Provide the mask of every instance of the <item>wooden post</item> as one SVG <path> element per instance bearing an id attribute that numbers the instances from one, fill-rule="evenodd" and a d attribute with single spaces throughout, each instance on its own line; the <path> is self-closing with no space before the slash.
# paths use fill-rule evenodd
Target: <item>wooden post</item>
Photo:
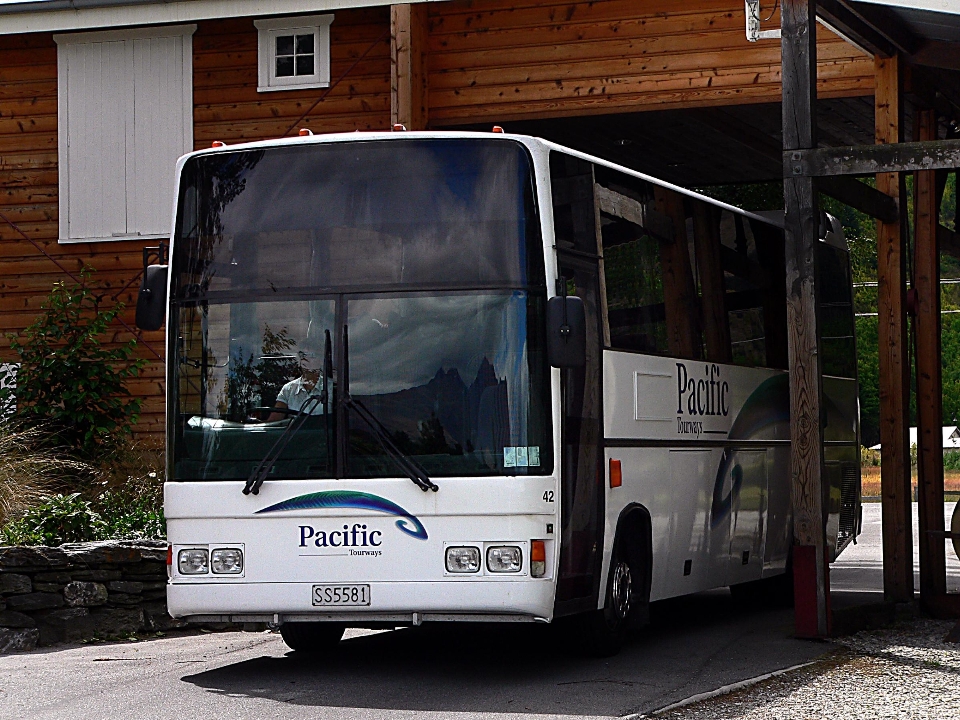
<path id="1" fill-rule="evenodd" d="M 702 295 L 701 305 L 706 349 L 706 359 L 713 362 L 731 363 L 731 354 L 729 320 L 725 305 L 725 288 L 720 253 L 721 245 L 719 215 L 712 207 L 702 202 L 695 202 L 693 207 L 695 252 Z"/>
<path id="2" fill-rule="evenodd" d="M 795 633 L 801 637 L 823 637 L 830 633 L 828 570 L 826 551 L 823 474 L 822 382 L 817 321 L 815 273 L 819 218 L 815 182 L 810 176 L 786 174 L 784 181 L 785 205 L 785 245 L 791 416 L 791 462 L 794 533 L 793 563 L 795 595 Z M 785 157 L 790 157 L 793 150 L 816 148 L 816 0 L 783 0 L 781 13 L 783 98 L 782 103 L 783 146 Z"/>
<path id="3" fill-rule="evenodd" d="M 905 224 L 899 222 L 878 222 L 878 317 L 883 561 L 885 600 L 908 603 L 913 597 L 913 568 L 909 437 L 909 367 L 907 359 L 908 337 L 906 315 L 906 267 Z M 878 144 L 899 143 L 902 135 L 902 62 L 898 56 L 875 59 L 875 137 Z M 876 174 L 876 189 L 896 199 L 900 198 L 900 179 L 897 173 Z"/>
<path id="4" fill-rule="evenodd" d="M 936 170 L 915 172 L 915 288 L 917 292 L 916 335 L 917 409 L 918 423 L 918 487 L 920 599 L 923 605 L 932 597 L 946 594 L 945 540 L 941 535 L 931 535 L 944 530 L 944 478 L 943 471 L 940 270 L 940 256 L 937 230 L 939 223 L 939 198 L 936 185 Z M 936 118 L 932 109 L 919 112 L 920 141 L 936 139 Z"/>
<path id="5" fill-rule="evenodd" d="M 391 5 L 391 124 L 402 124 L 409 130 L 426 130 L 428 119 L 426 49 L 428 33 L 427 16 L 427 7 L 425 3 Z"/>

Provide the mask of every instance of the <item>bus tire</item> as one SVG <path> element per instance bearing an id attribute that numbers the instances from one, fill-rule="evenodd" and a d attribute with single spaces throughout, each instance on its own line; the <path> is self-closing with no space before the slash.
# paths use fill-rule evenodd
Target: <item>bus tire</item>
<path id="1" fill-rule="evenodd" d="M 305 653 L 319 653 L 331 650 L 336 647 L 342 638 L 345 630 L 344 626 L 336 623 L 318 622 L 288 622 L 280 625 L 279 631 L 284 643 L 294 651 Z"/>
<path id="2" fill-rule="evenodd" d="M 622 647 L 627 632 L 631 625 L 631 616 L 635 609 L 636 591 L 635 584 L 636 573 L 627 560 L 626 554 L 620 551 L 620 545 L 618 541 L 612 557 L 605 596 L 604 608 L 585 614 L 582 618 L 581 632 L 583 649 L 589 654 L 598 657 L 607 657 L 617 654 Z"/>

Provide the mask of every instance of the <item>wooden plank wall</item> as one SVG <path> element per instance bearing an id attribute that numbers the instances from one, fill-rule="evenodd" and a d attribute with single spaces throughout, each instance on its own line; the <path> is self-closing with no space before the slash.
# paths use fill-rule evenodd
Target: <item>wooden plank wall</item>
<path id="1" fill-rule="evenodd" d="M 56 47 L 49 33 L 0 37 L 0 211 L 69 271 L 76 274 L 85 264 L 95 269 L 94 284 L 106 291 L 106 304 L 122 301 L 128 306 L 123 318 L 132 327 L 136 286 L 118 294 L 140 271 L 142 244 L 126 242 L 89 243 L 64 245 L 58 244 L 57 81 Z M 33 321 L 55 281 L 69 280 L 57 265 L 0 219 L 0 360 L 12 360 L 6 333 L 19 331 Z M 132 393 L 145 399 L 138 431 L 159 439 L 164 423 L 163 365 L 146 345 L 140 345 L 139 355 L 150 361 L 139 378 L 128 384 Z M 163 354 L 163 331 L 145 335 L 146 344 Z M 133 336 L 120 325 L 115 325 L 111 339 L 112 343 L 125 343 Z"/>
<path id="2" fill-rule="evenodd" d="M 736 0 L 604 0 L 587 3 L 558 2 L 554 0 L 459 0 L 448 3 L 429 3 L 429 119 L 433 126 L 493 120 L 512 120 L 650 109 L 778 101 L 780 96 L 780 46 L 778 41 L 746 42 L 743 2 Z M 821 26 L 818 32 L 818 90 L 820 97 L 871 95 L 873 87 L 873 60 Z M 779 28 L 779 13 L 763 27 Z"/>
<path id="3" fill-rule="evenodd" d="M 229 143 L 280 137 L 325 93 L 324 89 L 289 90 L 263 93 L 257 93 L 257 33 L 251 18 L 199 23 L 194 39 L 194 135 L 196 148 L 208 147 L 213 139 Z M 331 29 L 331 81 L 335 82 L 349 70 L 349 74 L 327 94 L 317 106 L 290 134 L 295 135 L 301 126 L 318 133 L 364 130 L 387 130 L 390 126 L 390 19 L 388 6 L 360 10 L 336 11 Z"/>

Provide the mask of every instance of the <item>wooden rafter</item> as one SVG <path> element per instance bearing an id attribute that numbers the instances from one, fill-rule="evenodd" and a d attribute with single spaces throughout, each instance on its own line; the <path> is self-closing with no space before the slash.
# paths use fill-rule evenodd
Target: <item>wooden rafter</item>
<path id="1" fill-rule="evenodd" d="M 817 176 L 868 175 L 881 173 L 960 168 L 960 140 L 937 140 L 880 145 L 822 148 L 784 152 L 784 173 L 796 176 Z"/>

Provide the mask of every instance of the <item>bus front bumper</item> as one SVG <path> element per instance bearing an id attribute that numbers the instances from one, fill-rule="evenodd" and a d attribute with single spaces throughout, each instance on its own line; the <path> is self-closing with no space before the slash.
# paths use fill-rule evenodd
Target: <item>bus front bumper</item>
<path id="1" fill-rule="evenodd" d="M 369 582 L 370 605 L 337 607 L 312 605 L 313 583 L 206 583 L 196 582 L 172 583 L 167 586 L 168 611 L 172 617 L 207 622 L 256 622 L 331 621 L 359 625 L 372 622 L 417 625 L 424 621 L 549 621 L 553 616 L 554 583 L 548 580 L 527 578 L 507 580 L 485 578 L 474 581 L 459 578 L 455 580 Z"/>

